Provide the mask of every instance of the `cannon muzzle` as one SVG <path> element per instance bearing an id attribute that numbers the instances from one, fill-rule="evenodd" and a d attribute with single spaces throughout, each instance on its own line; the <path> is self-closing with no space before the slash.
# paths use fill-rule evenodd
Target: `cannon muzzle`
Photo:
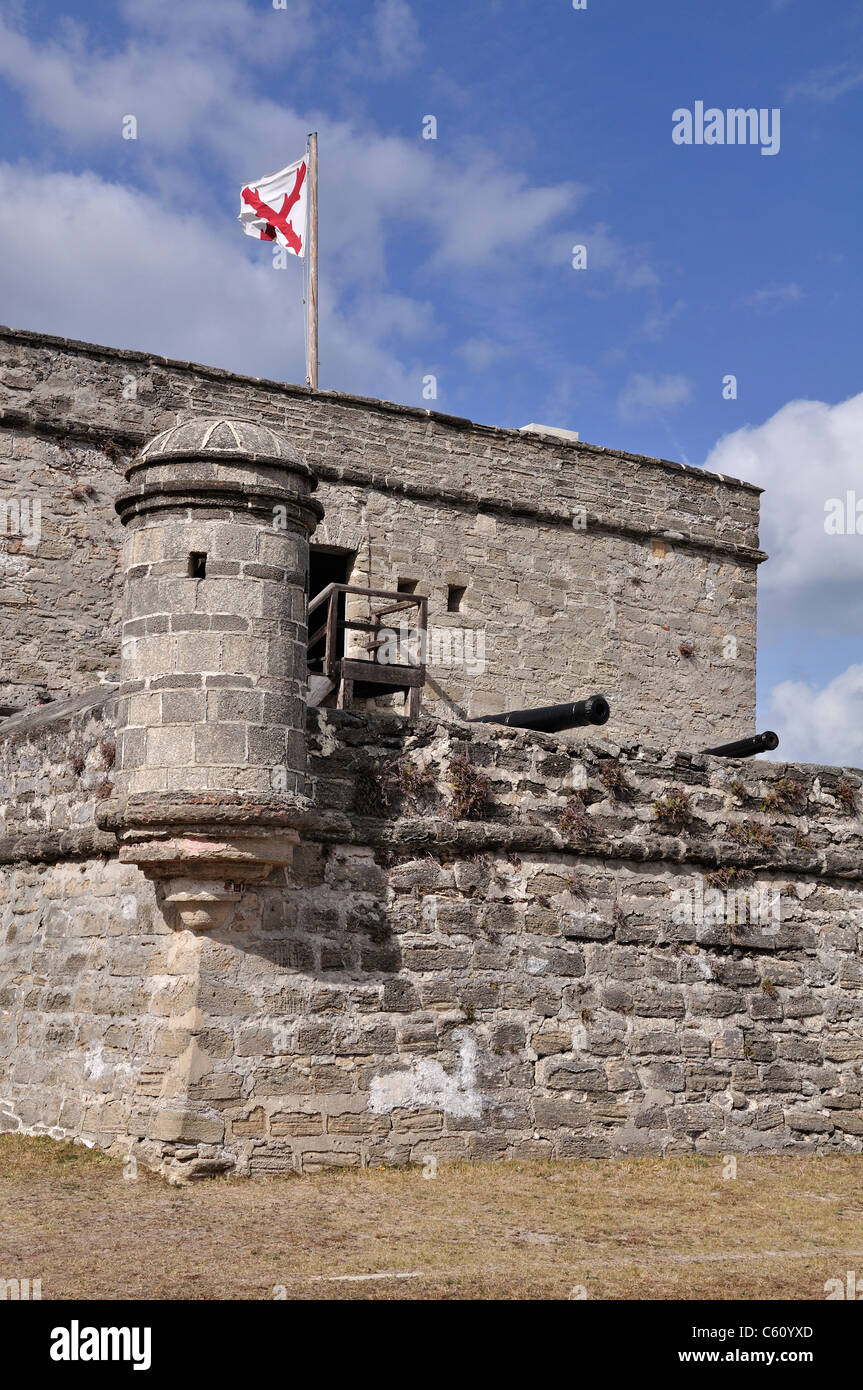
<path id="1" fill-rule="evenodd" d="M 776 733 L 772 731 L 765 732 L 727 744 L 703 750 L 705 754 L 733 758 L 745 758 L 767 751 L 774 751 L 779 745 L 779 739 Z"/>
<path id="2" fill-rule="evenodd" d="M 483 716 L 473 722 L 486 722 L 550 733 L 591 725 L 603 725 L 609 720 L 610 706 L 602 695 L 594 695 L 584 700 L 537 708 Z"/>

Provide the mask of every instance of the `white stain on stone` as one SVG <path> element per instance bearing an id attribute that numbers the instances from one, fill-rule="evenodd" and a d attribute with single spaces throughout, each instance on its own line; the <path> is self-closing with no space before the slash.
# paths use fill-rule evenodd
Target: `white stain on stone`
<path id="1" fill-rule="evenodd" d="M 111 1060 L 105 1057 L 105 1043 L 101 1040 L 93 1040 L 81 1060 L 82 1074 L 85 1079 L 95 1083 L 95 1090 L 82 1092 L 82 1098 L 89 1103 L 97 1103 L 97 1093 L 105 1092 L 105 1080 L 109 1077 L 115 1089 L 122 1080 L 131 1078 L 133 1074 L 133 1067 L 131 1063 Z"/>
<path id="2" fill-rule="evenodd" d="M 99 1081 L 109 1075 L 112 1069 L 110 1064 L 104 1060 L 104 1043 L 100 1041 L 95 1041 L 90 1044 L 87 1054 L 83 1057 L 83 1074 L 88 1080 Z"/>
<path id="3" fill-rule="evenodd" d="M 134 895 L 127 894 L 122 896 L 120 900 L 120 909 L 122 918 L 127 921 L 135 921 L 138 910 L 138 903 Z"/>
<path id="4" fill-rule="evenodd" d="M 458 1030 L 452 1037 L 460 1041 L 458 1070 L 455 1076 L 448 1075 L 438 1061 L 422 1059 L 414 1063 L 409 1070 L 376 1077 L 371 1081 L 369 1109 L 379 1115 L 398 1109 L 437 1109 L 456 1117 L 479 1117 L 482 1110 L 483 1098 L 476 1088 L 478 1047 L 476 1039 L 464 1030 Z"/>
<path id="5" fill-rule="evenodd" d="M 42 1122 L 26 1126 L 15 1112 L 15 1100 L 0 1098 L 0 1132 L 14 1132 L 26 1137 L 48 1137 L 59 1142 L 70 1142 L 91 1149 L 95 1148 L 95 1140 L 91 1140 L 75 1135 L 73 1131 L 59 1126 L 50 1126 Z"/>
<path id="6" fill-rule="evenodd" d="M 275 1017 L 269 1017 L 266 1022 L 272 1026 L 273 1032 L 273 1053 L 277 1056 L 290 1056 L 292 1052 L 292 1046 L 294 1023 L 293 1018 L 283 1019 Z"/>
<path id="7" fill-rule="evenodd" d="M 694 962 L 697 968 L 706 980 L 714 980 L 714 971 L 711 962 L 702 953 L 694 957 Z"/>

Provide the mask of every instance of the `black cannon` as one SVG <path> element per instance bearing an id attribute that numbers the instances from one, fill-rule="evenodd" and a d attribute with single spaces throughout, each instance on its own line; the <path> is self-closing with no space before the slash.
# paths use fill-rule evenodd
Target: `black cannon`
<path id="1" fill-rule="evenodd" d="M 727 744 L 702 750 L 705 754 L 733 758 L 746 758 L 767 751 L 774 751 L 779 745 L 779 739 L 777 734 L 771 730 Z"/>
<path id="2" fill-rule="evenodd" d="M 610 707 L 604 696 L 594 695 L 584 700 L 544 707 L 483 716 L 473 722 L 486 722 L 550 733 L 591 725 L 603 725 L 609 720 Z"/>

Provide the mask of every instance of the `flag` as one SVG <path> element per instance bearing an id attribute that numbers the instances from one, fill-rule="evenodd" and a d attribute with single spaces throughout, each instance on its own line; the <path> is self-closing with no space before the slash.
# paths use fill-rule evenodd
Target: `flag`
<path id="1" fill-rule="evenodd" d="M 276 241 L 286 250 L 300 257 L 305 257 L 308 193 L 307 165 L 304 159 L 242 188 L 239 219 L 246 234 L 265 241 Z"/>

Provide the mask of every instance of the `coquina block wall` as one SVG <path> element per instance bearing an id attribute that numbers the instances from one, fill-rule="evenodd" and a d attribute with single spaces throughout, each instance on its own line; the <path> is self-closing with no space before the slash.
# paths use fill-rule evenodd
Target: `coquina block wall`
<path id="1" fill-rule="evenodd" d="M 292 861 L 265 883 L 247 885 L 220 926 L 196 931 L 179 925 L 158 885 L 118 858 L 113 693 L 103 689 L 0 725 L 0 776 L 8 800 L 0 847 L 0 1129 L 76 1138 L 141 1160 L 179 1178 L 226 1169 L 242 1174 L 459 1158 L 601 1157 L 638 1154 L 859 1151 L 863 1142 L 863 991 L 860 772 L 813 766 L 732 762 L 584 738 L 543 735 L 426 716 L 413 726 L 395 717 L 319 712 L 308 719 L 308 793 Z M 728 893 L 755 893 L 764 913 L 753 922 L 727 921 Z"/>
<path id="2" fill-rule="evenodd" d="M 312 545 L 341 548 L 353 557 L 353 581 L 392 588 L 400 578 L 413 579 L 430 600 L 430 623 L 445 644 L 447 629 L 458 629 L 463 642 L 484 640 L 484 666 L 433 661 L 424 702 L 459 717 L 604 694 L 612 701 L 617 736 L 694 750 L 753 733 L 758 545 L 758 488 L 678 464 L 481 425 L 435 412 L 253 379 L 191 364 L 5 329 L 0 330 L 0 553 L 4 580 L 0 594 L 0 703 L 16 708 L 77 692 L 118 674 L 122 568 L 118 559 L 121 531 L 113 508 L 125 465 L 147 439 L 180 421 L 222 414 L 274 428 L 315 472 L 325 513 Z M 41 537 L 34 546 L 14 518 L 39 501 Z M 448 588 L 465 588 L 460 612 L 447 612 Z"/>

